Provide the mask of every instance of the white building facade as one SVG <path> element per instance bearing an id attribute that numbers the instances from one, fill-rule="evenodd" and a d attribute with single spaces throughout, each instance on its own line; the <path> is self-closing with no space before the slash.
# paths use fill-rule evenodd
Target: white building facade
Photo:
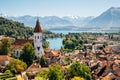
<path id="1" fill-rule="evenodd" d="M 37 20 L 36 25 L 34 31 L 34 44 L 35 52 L 37 57 L 42 57 L 40 56 L 44 55 L 44 51 L 42 45 L 42 30 L 40 25 L 39 20 Z"/>

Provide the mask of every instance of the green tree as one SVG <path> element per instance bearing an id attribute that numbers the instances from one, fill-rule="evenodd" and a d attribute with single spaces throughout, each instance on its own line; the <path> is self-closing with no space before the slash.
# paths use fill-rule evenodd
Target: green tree
<path id="1" fill-rule="evenodd" d="M 50 44 L 47 40 L 46 42 L 44 42 L 42 46 L 44 47 L 42 48 L 49 48 Z"/>
<path id="2" fill-rule="evenodd" d="M 13 73 L 19 73 L 25 70 L 26 70 L 27 66 L 25 62 L 24 64 L 24 62 L 17 59 L 11 59 L 9 64 L 5 67 L 5 70 L 9 70 Z M 18 67 L 19 65 L 19 69 Z M 20 70 L 20 68 L 21 68 L 21 69 Z"/>
<path id="3" fill-rule="evenodd" d="M 47 80 L 41 77 L 35 77 L 35 79 L 33 80 Z"/>
<path id="4" fill-rule="evenodd" d="M 22 60 L 29 66 L 32 64 L 35 57 L 35 53 L 34 48 L 32 45 L 33 44 L 31 44 L 27 42 L 28 43 L 25 43 L 24 47 L 20 56 L 21 61 Z"/>
<path id="5" fill-rule="evenodd" d="M 11 40 L 9 38 L 6 38 L 2 39 L 2 41 L 0 45 L 0 54 L 3 55 L 8 55 L 10 52 Z"/>
<path id="6" fill-rule="evenodd" d="M 41 68 L 42 67 L 47 67 L 47 62 L 45 57 L 43 56 L 41 56 L 40 61 Z"/>
<path id="7" fill-rule="evenodd" d="M 49 72 L 48 68 L 45 68 L 41 70 L 36 74 L 36 77 L 42 77 L 46 79 L 47 79 L 48 73 Z"/>
<path id="8" fill-rule="evenodd" d="M 70 74 L 65 77 L 68 79 L 70 79 L 74 77 L 74 76 L 78 76 L 82 77 L 87 80 L 91 80 L 92 77 L 91 76 L 89 67 L 84 64 L 81 64 L 77 61 L 71 65 L 67 71 L 68 72 L 65 74 Z"/>
<path id="9" fill-rule="evenodd" d="M 70 64 L 71 60 L 70 57 L 66 57 L 64 60 L 64 62 L 66 65 Z"/>
<path id="10" fill-rule="evenodd" d="M 67 40 L 64 45 L 65 50 L 66 48 L 70 49 L 74 49 L 75 48 L 75 44 L 71 41 L 73 40 Z"/>
<path id="11" fill-rule="evenodd" d="M 75 76 L 75 77 L 70 80 L 86 80 L 83 78 L 79 77 Z"/>
<path id="12" fill-rule="evenodd" d="M 56 64 L 57 65 L 54 65 L 49 68 L 48 79 L 51 80 L 62 80 L 63 77 L 62 72 L 60 68 L 60 65 Z"/>

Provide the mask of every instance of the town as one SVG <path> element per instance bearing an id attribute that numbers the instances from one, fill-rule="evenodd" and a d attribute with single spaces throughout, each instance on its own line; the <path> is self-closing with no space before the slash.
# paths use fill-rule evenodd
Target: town
<path id="1" fill-rule="evenodd" d="M 65 38 L 63 40 L 63 45 L 64 45 L 60 50 L 50 49 L 49 44 L 48 46 L 43 48 L 43 32 L 42 27 L 40 24 L 39 19 L 36 19 L 36 24 L 34 28 L 33 35 L 30 36 L 26 38 L 15 38 L 4 35 L 0 35 L 0 80 L 51 80 L 120 80 L 120 33 L 74 33 L 70 33 L 61 37 Z M 54 43 L 55 46 L 58 43 Z"/>

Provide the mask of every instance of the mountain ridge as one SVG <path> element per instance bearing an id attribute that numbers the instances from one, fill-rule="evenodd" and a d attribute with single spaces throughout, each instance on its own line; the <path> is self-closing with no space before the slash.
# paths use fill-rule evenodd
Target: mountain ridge
<path id="1" fill-rule="evenodd" d="M 98 16 L 96 17 L 88 16 L 88 17 L 72 16 L 66 16 L 62 17 L 54 16 L 44 16 L 46 17 L 37 16 L 39 17 L 35 16 L 30 16 L 28 15 L 16 17 L 7 17 L 7 18 L 17 21 L 19 21 L 25 24 L 25 25 L 34 27 L 35 23 L 37 18 L 39 18 L 39 20 L 41 24 L 43 29 L 52 30 L 52 29 L 55 30 L 60 30 L 58 29 L 62 30 L 66 29 L 67 30 L 80 30 L 84 28 L 87 29 L 99 29 L 104 30 L 114 28 L 118 28 L 119 30 L 120 26 L 120 7 L 112 7 L 110 8 Z"/>

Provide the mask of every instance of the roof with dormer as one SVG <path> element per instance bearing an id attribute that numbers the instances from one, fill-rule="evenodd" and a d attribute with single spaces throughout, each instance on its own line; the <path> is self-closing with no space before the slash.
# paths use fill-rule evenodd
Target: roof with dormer
<path id="1" fill-rule="evenodd" d="M 34 31 L 36 33 L 41 33 L 42 31 L 39 20 L 37 18 L 36 25 Z"/>

